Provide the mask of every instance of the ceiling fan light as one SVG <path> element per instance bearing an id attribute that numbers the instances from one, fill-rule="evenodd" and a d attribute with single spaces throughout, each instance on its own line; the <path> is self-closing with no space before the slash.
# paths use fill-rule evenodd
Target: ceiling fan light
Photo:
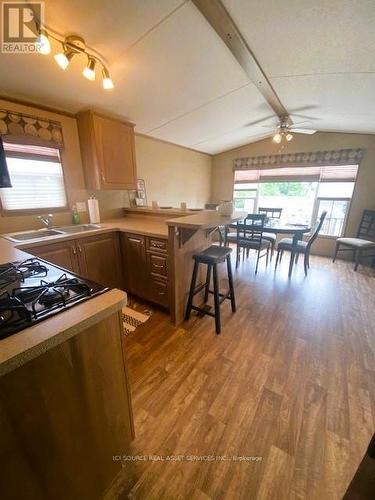
<path id="1" fill-rule="evenodd" d="M 293 138 L 293 135 L 291 133 L 287 133 L 286 135 L 286 139 L 289 143 Z"/>
<path id="2" fill-rule="evenodd" d="M 282 139 L 282 135 L 278 132 L 273 136 L 273 141 L 278 144 L 280 144 Z"/>
<path id="3" fill-rule="evenodd" d="M 95 59 L 89 56 L 87 65 L 84 69 L 82 73 L 84 77 L 91 81 L 94 81 L 95 79 L 95 66 L 96 62 Z"/>
<path id="4" fill-rule="evenodd" d="M 54 57 L 55 60 L 60 67 L 61 69 L 65 70 L 68 66 L 75 52 L 73 51 L 67 50 L 69 51 L 64 50 L 64 52 L 56 54 Z"/>
<path id="5" fill-rule="evenodd" d="M 49 38 L 47 32 L 44 30 L 40 30 L 40 32 L 36 42 L 36 48 L 39 54 L 46 55 L 50 54 L 51 50 L 51 46 Z"/>
<path id="6" fill-rule="evenodd" d="M 109 73 L 109 71 L 105 68 L 102 69 L 103 84 L 103 88 L 107 90 L 113 89 L 114 87 L 114 85 Z"/>

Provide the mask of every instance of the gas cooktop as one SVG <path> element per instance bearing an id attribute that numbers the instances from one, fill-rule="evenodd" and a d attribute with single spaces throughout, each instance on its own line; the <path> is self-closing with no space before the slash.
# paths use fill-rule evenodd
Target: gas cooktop
<path id="1" fill-rule="evenodd" d="M 31 258 L 23 261 L 4 264 L 0 265 L 0 340 L 48 318 L 97 295 L 106 292 L 108 288 L 74 274 L 64 269 L 46 262 L 41 259 Z"/>

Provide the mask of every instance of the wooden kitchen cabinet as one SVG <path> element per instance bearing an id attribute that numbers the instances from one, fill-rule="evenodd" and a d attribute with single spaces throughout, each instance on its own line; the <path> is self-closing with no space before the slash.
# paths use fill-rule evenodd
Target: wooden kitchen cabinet
<path id="1" fill-rule="evenodd" d="M 136 189 L 136 172 L 135 153 L 134 124 L 117 120 L 89 111 L 78 113 L 77 119 L 83 165 L 85 174 L 86 185 L 87 189 Z"/>
<path id="2" fill-rule="evenodd" d="M 101 235 L 97 235 L 76 240 L 77 249 L 79 260 L 80 270 L 80 274 L 85 277 L 94 281 L 112 288 L 123 288 L 121 261 L 118 235 L 113 233 L 108 233 Z"/>
<path id="3" fill-rule="evenodd" d="M 74 240 L 70 241 L 65 241 L 29 248 L 27 251 L 32 254 L 45 260 L 51 263 L 62 267 L 68 270 L 79 274 L 80 270 L 77 255 L 77 248 Z"/>
<path id="4" fill-rule="evenodd" d="M 146 236 L 126 233 L 121 235 L 121 244 L 124 267 L 125 289 L 140 297 L 144 297 L 147 286 L 146 260 L 145 237 Z"/>
<path id="5" fill-rule="evenodd" d="M 125 279 L 125 289 L 137 296 L 155 303 L 167 308 L 169 307 L 168 259 L 167 250 L 167 240 L 150 237 L 136 234 L 126 233 L 121 235 L 121 247 L 123 259 Z"/>
<path id="6" fill-rule="evenodd" d="M 47 261 L 65 268 L 80 275 L 110 288 L 123 288 L 123 284 L 120 249 L 118 237 L 117 233 L 106 233 L 98 235 L 55 243 L 47 244 L 41 246 L 28 248 L 28 252 Z"/>

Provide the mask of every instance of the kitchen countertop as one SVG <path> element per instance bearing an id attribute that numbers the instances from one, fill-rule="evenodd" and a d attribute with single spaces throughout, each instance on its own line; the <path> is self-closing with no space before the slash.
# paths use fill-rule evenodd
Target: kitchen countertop
<path id="1" fill-rule="evenodd" d="M 0 377 L 31 360 L 39 356 L 48 350 L 64 342 L 84 330 L 109 316 L 126 305 L 127 294 L 123 291 L 114 289 L 75 306 L 59 314 L 34 325 L 4 339 L 0 340 Z M 24 260 L 33 256 L 16 248 L 16 244 L 0 237 L 0 264 L 20 260 Z"/>
<path id="2" fill-rule="evenodd" d="M 124 211 L 127 213 L 131 213 L 139 215 L 145 214 L 148 215 L 171 216 L 184 216 L 197 213 L 198 212 L 207 211 L 204 209 L 191 209 L 187 208 L 185 211 L 180 208 L 175 207 L 167 208 L 160 208 L 160 207 L 156 209 L 149 206 L 145 206 L 143 207 L 124 207 Z"/>
<path id="3" fill-rule="evenodd" d="M 230 224 L 236 221 L 244 219 L 248 214 L 245 212 L 234 212 L 229 216 L 223 216 L 217 211 L 204 211 L 193 214 L 195 215 L 188 215 L 184 217 L 180 217 L 166 220 L 166 224 L 169 226 L 176 226 L 182 228 L 202 230 L 209 229 L 224 225 Z"/>
<path id="4" fill-rule="evenodd" d="M 114 289 L 80 304 L 0 341 L 0 375 L 3 375 L 65 341 L 120 309 L 126 302 L 126 292 Z M 66 240 L 70 240 L 114 231 L 129 232 L 164 239 L 168 239 L 168 226 L 175 226 L 198 229 L 207 229 L 224 224 L 228 224 L 245 216 L 239 212 L 225 218 L 215 211 L 201 211 L 166 221 L 151 216 L 131 215 L 117 219 L 106 220 L 101 223 L 103 228 L 72 234 L 65 234 L 36 239 L 31 241 L 13 242 L 0 237 L 0 264 L 30 258 L 34 246 L 46 245 Z M 29 248 L 31 253 L 26 253 Z"/>

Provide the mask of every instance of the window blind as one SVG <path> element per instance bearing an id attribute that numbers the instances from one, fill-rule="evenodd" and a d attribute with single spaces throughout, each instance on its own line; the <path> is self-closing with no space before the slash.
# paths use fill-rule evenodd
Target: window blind
<path id="1" fill-rule="evenodd" d="M 62 166 L 60 161 L 59 150 L 54 148 L 26 145 L 24 144 L 4 143 L 4 147 L 6 155 L 9 172 L 13 188 L 0 189 L 1 204 L 4 210 L 27 210 L 53 208 L 62 208 L 67 205 Z"/>
<path id="2" fill-rule="evenodd" d="M 341 165 L 339 166 L 325 166 L 321 167 L 317 166 L 305 167 L 288 167 L 265 169 L 261 169 L 235 170 L 235 183 L 276 182 L 286 182 L 290 181 L 307 182 L 319 181 L 324 182 L 355 182 L 358 170 L 358 165 Z"/>

